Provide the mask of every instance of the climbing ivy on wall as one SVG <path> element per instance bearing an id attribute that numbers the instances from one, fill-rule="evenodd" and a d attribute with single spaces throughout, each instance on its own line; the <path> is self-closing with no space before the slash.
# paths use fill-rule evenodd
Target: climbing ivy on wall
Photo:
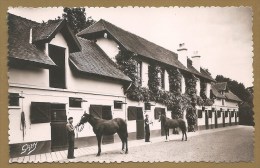
<path id="1" fill-rule="evenodd" d="M 182 76 L 179 70 L 175 68 L 169 68 L 167 71 L 169 75 L 169 86 L 170 90 L 169 88 L 170 92 L 172 92 L 178 94 L 178 95 L 181 94 L 181 82 Z"/>
<path id="2" fill-rule="evenodd" d="M 148 66 L 148 86 L 151 91 L 154 95 L 153 96 L 153 101 L 156 101 L 156 95 L 159 94 L 159 89 L 160 79 L 158 74 L 161 73 L 161 68 L 159 66 L 152 63 Z"/>
<path id="3" fill-rule="evenodd" d="M 200 85 L 201 90 L 200 91 L 200 96 L 202 100 L 202 106 L 212 106 L 214 104 L 214 100 L 207 97 L 206 94 L 206 82 L 203 80 L 201 80 Z"/>
<path id="4" fill-rule="evenodd" d="M 157 63 L 151 62 L 148 68 L 148 88 L 143 87 L 138 83 L 137 66 L 137 57 L 132 53 L 127 51 L 121 50 L 116 57 L 117 64 L 119 69 L 125 73 L 133 82 L 130 88 L 126 91 L 126 95 L 130 100 L 137 101 L 141 101 L 145 102 L 154 101 L 158 103 L 164 104 L 168 109 L 172 111 L 172 118 L 183 118 L 183 111 L 188 108 L 194 113 L 186 115 L 186 118 L 189 119 L 190 123 L 194 123 L 196 119 L 195 106 L 196 104 L 201 105 L 203 104 L 203 99 L 199 96 L 197 96 L 196 91 L 196 85 L 197 79 L 194 75 L 188 74 L 184 74 L 186 85 L 186 93 L 181 95 L 181 84 L 182 86 L 181 80 L 183 76 L 179 70 L 175 68 L 165 68 L 169 75 L 169 91 L 159 89 L 160 82 L 159 73 L 161 73 L 162 69 Z"/>

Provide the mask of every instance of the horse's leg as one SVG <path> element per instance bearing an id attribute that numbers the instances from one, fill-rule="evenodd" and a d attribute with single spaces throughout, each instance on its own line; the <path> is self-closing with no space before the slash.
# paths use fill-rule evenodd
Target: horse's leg
<path id="1" fill-rule="evenodd" d="M 122 153 L 124 150 L 124 146 L 125 144 L 124 139 L 121 133 L 119 132 L 117 132 L 118 135 L 122 143 Z"/>
<path id="2" fill-rule="evenodd" d="M 126 136 L 125 139 L 126 149 L 125 154 L 129 153 L 128 152 L 128 138 Z"/>
<path id="3" fill-rule="evenodd" d="M 169 128 L 165 128 L 166 141 L 168 141 L 168 134 Z"/>
<path id="4" fill-rule="evenodd" d="M 187 141 L 187 134 L 185 130 L 185 137 L 186 137 L 185 141 Z"/>
<path id="5" fill-rule="evenodd" d="M 98 143 L 98 152 L 96 156 L 100 156 L 101 150 L 101 143 L 102 135 L 96 135 Z"/>
<path id="6" fill-rule="evenodd" d="M 169 128 L 167 131 L 168 136 L 169 138 Z"/>

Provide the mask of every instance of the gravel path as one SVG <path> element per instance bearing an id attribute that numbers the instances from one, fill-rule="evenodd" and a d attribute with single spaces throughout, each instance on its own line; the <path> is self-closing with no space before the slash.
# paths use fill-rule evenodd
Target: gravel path
<path id="1" fill-rule="evenodd" d="M 191 161 L 222 162 L 253 161 L 253 154 L 254 144 L 253 137 L 254 127 L 240 127 L 236 129 L 222 131 L 218 132 L 205 134 L 188 138 L 188 141 L 173 140 L 168 142 L 151 143 L 150 145 L 129 148 L 129 154 L 121 154 L 119 150 L 111 151 L 107 152 L 103 152 L 99 158 L 94 155 L 88 155 L 77 158 L 72 161 L 75 162 L 80 162 L 78 161 L 86 162 L 90 161 L 99 162 L 127 162 L 131 161 L 144 162 L 164 161 L 177 162 Z"/>

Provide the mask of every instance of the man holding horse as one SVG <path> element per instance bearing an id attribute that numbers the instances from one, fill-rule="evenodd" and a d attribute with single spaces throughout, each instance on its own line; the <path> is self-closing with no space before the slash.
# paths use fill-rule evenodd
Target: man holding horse
<path id="1" fill-rule="evenodd" d="M 68 138 L 68 145 L 69 145 L 68 149 L 68 153 L 67 158 L 69 159 L 73 159 L 75 158 L 74 153 L 74 146 L 75 134 L 74 130 L 77 126 L 75 127 L 71 124 L 73 124 L 73 117 L 69 117 L 68 120 L 68 122 L 66 126 Z"/>
<path id="2" fill-rule="evenodd" d="M 149 120 L 149 116 L 147 113 L 145 116 L 145 142 L 150 142 L 150 129 L 149 125 L 153 123 L 154 122 L 150 122 Z"/>

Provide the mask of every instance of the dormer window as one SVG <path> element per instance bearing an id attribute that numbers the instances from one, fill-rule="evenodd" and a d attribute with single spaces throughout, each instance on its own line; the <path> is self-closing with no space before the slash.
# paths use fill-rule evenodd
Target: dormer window
<path id="1" fill-rule="evenodd" d="M 49 44 L 48 45 L 48 50 L 49 56 L 57 66 L 58 67 L 56 67 L 49 69 L 49 86 L 53 88 L 61 88 L 65 89 L 66 87 L 65 70 L 65 48 Z"/>

